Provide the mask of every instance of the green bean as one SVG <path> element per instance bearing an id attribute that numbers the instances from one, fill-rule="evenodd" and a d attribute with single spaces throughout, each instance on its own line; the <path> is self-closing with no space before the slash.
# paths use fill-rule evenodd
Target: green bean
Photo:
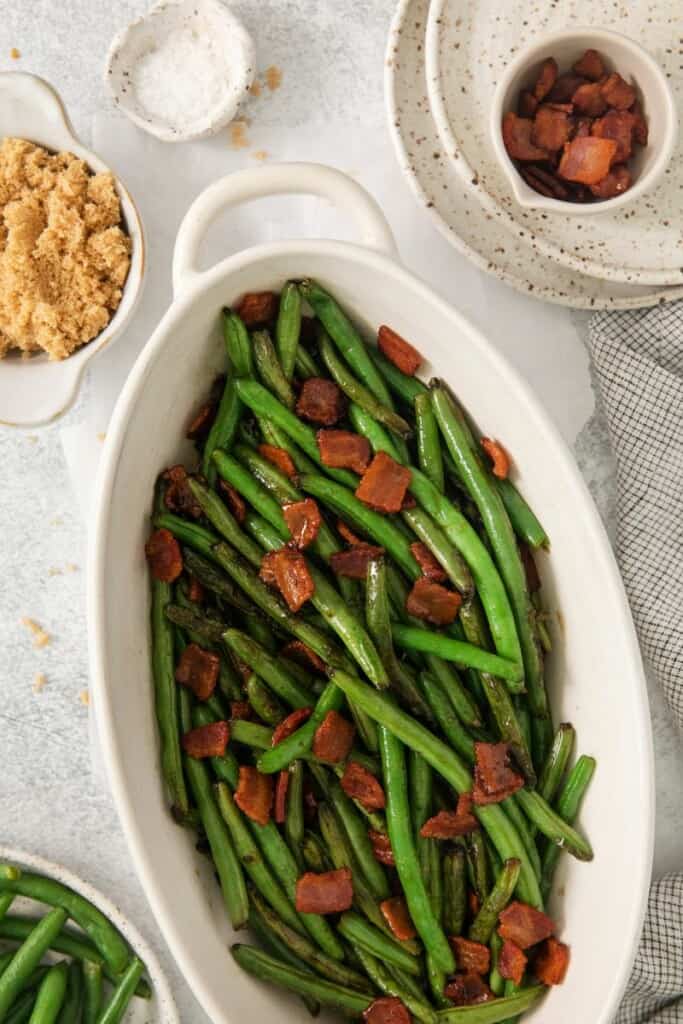
<path id="1" fill-rule="evenodd" d="M 242 944 L 234 944 L 231 948 L 231 953 L 240 967 L 260 980 L 277 984 L 294 992 L 314 998 L 320 1004 L 359 1015 L 367 1008 L 373 998 L 371 992 L 363 993 L 313 977 L 309 973 L 293 968 L 253 947 Z"/>
<path id="2" fill-rule="evenodd" d="M 424 657 L 428 672 L 440 683 L 445 695 L 461 722 L 471 730 L 478 730 L 482 724 L 481 713 L 475 701 L 464 685 L 457 671 L 450 662 L 444 660 L 427 652 Z"/>
<path id="3" fill-rule="evenodd" d="M 258 418 L 259 427 L 263 436 L 264 442 L 284 450 L 290 455 L 298 473 L 317 472 L 318 466 L 295 443 L 281 428 L 268 419 L 264 418 Z"/>
<path id="4" fill-rule="evenodd" d="M 267 952 L 288 965 L 309 974 L 314 977 L 314 972 L 303 963 L 275 933 L 268 928 L 267 924 L 252 904 L 250 907 L 249 928 L 261 942 Z M 316 1017 L 320 1010 L 320 1003 L 308 996 L 300 996 L 312 1016 Z"/>
<path id="5" fill-rule="evenodd" d="M 401 512 L 402 518 L 431 552 L 445 571 L 456 588 L 466 597 L 472 594 L 474 585 L 471 572 L 466 562 L 458 550 L 449 540 L 445 533 L 424 509 L 418 507 Z"/>
<path id="6" fill-rule="evenodd" d="M 430 815 L 432 803 L 433 781 L 432 769 L 424 759 L 412 749 L 408 750 L 408 785 L 413 827 L 417 836 Z"/>
<path id="7" fill-rule="evenodd" d="M 243 444 L 236 444 L 233 450 L 235 456 L 242 465 L 246 467 L 258 483 L 272 494 L 278 505 L 283 505 L 289 502 L 295 502 L 302 499 L 301 493 L 291 480 L 276 466 L 258 451 Z"/>
<path id="8" fill-rule="evenodd" d="M 429 630 L 416 627 L 394 624 L 392 628 L 393 639 L 402 648 L 434 654 L 440 658 L 496 675 L 515 682 L 522 678 L 522 669 L 520 665 L 467 643 L 450 638 Z"/>
<path id="9" fill-rule="evenodd" d="M 135 991 L 136 986 L 144 970 L 144 965 L 138 958 L 134 956 L 110 997 L 109 1001 L 101 1011 L 97 1024 L 119 1024 L 123 1019 Z"/>
<path id="10" fill-rule="evenodd" d="M 26 1024 L 30 1019 L 35 1001 L 35 990 L 27 990 L 20 995 L 5 1020 L 5 1024 Z"/>
<path id="11" fill-rule="evenodd" d="M 295 282 L 290 282 L 285 283 L 280 296 L 280 302 L 276 327 L 276 342 L 277 352 L 282 369 L 287 380 L 291 380 L 297 358 L 301 325 L 301 295 Z"/>
<path id="12" fill-rule="evenodd" d="M 251 350 L 247 331 L 239 317 L 228 310 L 223 309 L 223 334 L 228 360 L 228 376 L 216 416 L 204 446 L 201 469 L 203 474 L 212 484 L 215 473 L 211 460 L 213 452 L 216 448 L 229 448 L 235 435 L 241 412 L 241 406 L 235 387 L 235 378 L 241 376 L 250 376 L 252 371 L 251 362 Z"/>
<path id="13" fill-rule="evenodd" d="M 81 1024 L 83 1005 L 83 977 L 81 965 L 74 961 L 68 966 L 66 993 L 58 1019 L 60 1024 Z"/>
<path id="14" fill-rule="evenodd" d="M 537 879 L 540 881 L 541 873 L 541 864 L 539 852 L 528 821 L 522 812 L 520 807 L 513 796 L 504 803 L 505 812 L 517 831 L 529 862 Z"/>
<path id="15" fill-rule="evenodd" d="M 223 573 L 218 570 L 215 564 L 197 553 L 192 548 L 186 547 L 183 553 L 183 562 L 186 569 L 210 591 L 235 608 L 251 617 L 254 611 L 254 607 Z"/>
<path id="16" fill-rule="evenodd" d="M 295 402 L 295 398 L 289 380 L 280 363 L 275 347 L 267 330 L 257 330 L 252 335 L 252 341 L 255 365 L 259 376 L 266 387 L 288 408 L 293 409 Z"/>
<path id="17" fill-rule="evenodd" d="M 83 986 L 84 997 L 83 1002 L 83 1024 L 96 1024 L 101 1007 L 102 999 L 102 972 L 101 965 L 90 960 L 84 960 L 82 964 Z"/>
<path id="18" fill-rule="evenodd" d="M 363 947 L 358 944 L 356 951 L 365 971 L 374 985 L 386 995 L 399 998 L 406 1006 L 413 1018 L 427 1024 L 436 1024 L 437 1019 L 434 1010 L 421 998 L 416 998 L 412 992 L 409 985 L 404 985 L 374 956 Z"/>
<path id="19" fill-rule="evenodd" d="M 200 615 L 197 609 L 197 605 L 187 599 L 182 586 L 176 584 L 175 593 L 178 606 L 170 605 L 166 610 L 167 617 L 174 621 L 174 616 L 180 611 L 181 619 L 185 618 L 189 626 L 197 625 L 203 631 L 210 622 L 210 631 L 213 632 L 213 625 L 216 620 L 205 615 Z M 218 682 L 218 690 L 228 701 L 236 701 L 242 699 L 242 686 L 231 663 L 222 655 L 220 659 Z M 180 656 L 185 646 L 185 636 L 190 643 L 195 643 L 201 646 L 206 646 L 207 640 L 192 628 L 176 628 L 176 655 Z M 184 563 L 187 567 L 187 555 L 191 549 L 183 548 Z M 213 699 L 220 700 L 218 693 L 214 692 Z M 209 647 L 213 646 L 209 640 Z"/>
<path id="20" fill-rule="evenodd" d="M 414 405 L 414 401 L 417 396 L 428 391 L 427 386 L 416 377 L 405 374 L 386 358 L 379 348 L 368 345 L 368 352 L 373 362 L 392 393 L 412 408 Z"/>
<path id="21" fill-rule="evenodd" d="M 257 545 L 246 536 L 232 514 L 218 496 L 199 481 L 190 477 L 187 482 L 193 495 L 206 517 L 219 533 L 252 565 L 259 566 L 262 557 Z M 192 534 L 182 538 L 187 543 L 196 550 L 214 560 L 213 547 L 220 538 L 207 531 L 200 547 L 196 533 L 201 527 L 195 527 Z M 169 526 L 173 533 L 173 527 Z"/>
<path id="22" fill-rule="evenodd" d="M 505 506 L 508 516 L 517 536 L 524 542 L 534 548 L 549 548 L 549 539 L 543 527 L 525 500 L 509 479 L 494 478 L 495 485 Z"/>
<path id="23" fill-rule="evenodd" d="M 434 840 L 428 840 L 427 852 L 430 862 L 430 864 L 427 887 L 433 912 L 439 922 L 442 923 L 443 911 L 443 876 L 440 845 L 438 841 Z"/>
<path id="24" fill-rule="evenodd" d="M 544 765 L 538 781 L 538 792 L 548 803 L 552 804 L 563 779 L 565 771 L 575 740 L 575 731 L 572 725 L 567 723 L 561 723 L 555 735 L 552 747 Z"/>
<path id="25" fill-rule="evenodd" d="M 231 739 L 235 742 L 241 743 L 257 750 L 270 750 L 272 743 L 272 730 L 266 726 L 246 720 L 242 720 L 236 719 L 231 722 Z"/>
<path id="26" fill-rule="evenodd" d="M 279 502 L 255 479 L 251 472 L 239 463 L 234 457 L 219 450 L 214 453 L 214 461 L 220 476 L 238 490 L 241 495 L 269 522 L 278 529 L 279 533 L 286 539 L 290 537 Z"/>
<path id="27" fill-rule="evenodd" d="M 502 996 L 505 988 L 505 981 L 500 974 L 498 967 L 500 953 L 502 946 L 502 940 L 495 929 L 491 933 L 490 941 L 491 963 L 489 978 L 489 986 L 495 996 Z"/>
<path id="28" fill-rule="evenodd" d="M 542 718 L 534 716 L 531 719 L 531 745 L 533 753 L 535 765 L 538 773 L 541 773 L 545 764 L 552 745 L 553 737 L 553 726 L 550 717 Z"/>
<path id="29" fill-rule="evenodd" d="M 441 493 L 445 491 L 443 461 L 438 427 L 431 404 L 430 397 L 426 391 L 415 396 L 414 403 L 414 408 L 416 424 L 416 443 L 419 467 Z"/>
<path id="30" fill-rule="evenodd" d="M 33 1009 L 30 1018 L 30 1024 L 53 1024 L 57 1019 L 64 1003 L 67 987 L 68 970 L 66 962 L 61 962 L 48 969 L 39 987 Z"/>
<path id="31" fill-rule="evenodd" d="M 0 976 L 9 964 L 14 954 L 12 950 L 8 950 L 1 954 L 0 955 Z"/>
<path id="32" fill-rule="evenodd" d="M 418 862 L 407 800 L 407 784 L 405 760 L 402 744 L 383 722 L 380 726 L 380 747 L 387 804 L 387 824 L 398 873 L 406 898 L 411 917 L 428 953 L 432 956 L 435 966 L 447 972 L 454 970 L 453 954 L 431 906 Z"/>
<path id="33" fill-rule="evenodd" d="M 512 996 L 496 999 L 488 1003 L 466 1007 L 457 1007 L 438 1011 L 437 1017 L 440 1024 L 501 1024 L 505 1021 L 514 1019 L 531 1008 L 547 990 L 543 985 L 537 985 L 525 989 Z"/>
<path id="34" fill-rule="evenodd" d="M 490 889 L 490 872 L 485 840 L 481 831 L 475 831 L 466 836 L 466 850 L 471 884 L 482 902 L 487 896 Z"/>
<path id="35" fill-rule="evenodd" d="M 443 926 L 448 935 L 462 935 L 467 910 L 466 881 L 466 860 L 464 851 L 460 847 L 456 847 L 444 854 L 443 865 L 444 895 L 443 916 Z"/>
<path id="36" fill-rule="evenodd" d="M 469 935 L 470 940 L 485 944 L 489 942 L 494 931 L 500 914 L 511 900 L 517 884 L 521 866 L 518 860 L 514 859 L 506 861 L 496 880 L 494 885 L 484 900 L 474 920 L 470 926 Z"/>
<path id="37" fill-rule="evenodd" d="M 451 1001 L 444 996 L 444 990 L 446 983 L 446 975 L 434 965 L 432 958 L 428 956 L 426 959 L 426 967 L 427 979 L 431 991 L 432 1001 L 440 1010 L 452 1006 Z"/>
<path id="38" fill-rule="evenodd" d="M 578 814 L 583 798 L 596 768 L 596 760 L 583 754 L 577 761 L 567 778 L 558 797 L 556 806 L 557 814 L 570 825 L 574 823 Z M 542 861 L 541 885 L 543 893 L 547 895 L 550 891 L 555 870 L 561 852 L 560 847 L 549 843 L 544 852 Z"/>
<path id="39" fill-rule="evenodd" d="M 210 618 L 193 609 L 171 604 L 165 606 L 165 617 L 169 622 L 192 634 L 193 642 L 199 642 L 200 646 L 208 646 L 220 643 L 224 632 L 227 627 L 225 623 Z"/>
<path id="40" fill-rule="evenodd" d="M 68 918 L 68 912 L 60 906 L 56 906 L 44 917 L 37 922 L 33 921 L 31 930 L 15 953 L 10 963 L 0 977 L 0 1021 L 4 1020 L 31 974 L 39 964 L 44 954 L 50 947 Z"/>
<path id="41" fill-rule="evenodd" d="M 289 847 L 300 867 L 302 863 L 301 846 L 303 841 L 305 828 L 303 802 L 304 764 L 299 759 L 290 764 L 284 830 Z"/>
<path id="42" fill-rule="evenodd" d="M 301 342 L 296 357 L 295 368 L 302 379 L 321 376 L 321 372 L 320 368 L 311 354 Z"/>
<path id="43" fill-rule="evenodd" d="M 396 965 L 410 975 L 420 976 L 421 972 L 419 960 L 405 950 L 401 944 L 393 940 L 356 913 L 348 911 L 343 913 L 338 923 L 338 930 L 354 947 L 360 946 L 384 962 Z"/>
<path id="44" fill-rule="evenodd" d="M 455 750 L 469 762 L 474 763 L 474 742 L 455 712 L 451 703 L 439 680 L 427 672 L 419 674 L 423 693 L 432 710 L 441 730 Z"/>
<path id="45" fill-rule="evenodd" d="M 326 686 L 317 703 L 310 718 L 296 731 L 260 756 L 257 765 L 259 771 L 266 773 L 272 773 L 284 769 L 294 760 L 305 754 L 310 750 L 315 732 L 329 712 L 333 710 L 340 710 L 344 702 L 344 696 L 334 684 L 330 682 Z"/>
<path id="46" fill-rule="evenodd" d="M 308 829 L 305 834 L 304 841 L 302 845 L 302 852 L 306 865 L 308 869 L 317 873 L 323 873 L 330 869 L 331 863 L 325 847 L 317 835 Z"/>
<path id="47" fill-rule="evenodd" d="M 515 794 L 515 798 L 521 805 L 522 809 L 531 822 L 551 841 L 580 860 L 588 861 L 593 859 L 593 852 L 589 842 L 574 829 L 544 801 L 538 792 L 522 789 Z"/>
<path id="48" fill-rule="evenodd" d="M 287 713 L 281 702 L 277 698 L 259 678 L 256 674 L 252 673 L 248 679 L 246 685 L 247 698 L 258 718 L 271 727 L 275 727 L 285 718 Z"/>
<path id="49" fill-rule="evenodd" d="M 538 634 L 539 642 L 544 653 L 551 653 L 553 645 L 552 637 L 548 627 L 550 615 L 544 611 L 540 594 L 538 591 L 532 595 L 532 600 L 535 610 L 535 623 Z"/>
<path id="50" fill-rule="evenodd" d="M 3 893 L 0 893 L 0 922 L 5 916 L 11 907 L 14 900 L 14 894 L 10 892 Z"/>

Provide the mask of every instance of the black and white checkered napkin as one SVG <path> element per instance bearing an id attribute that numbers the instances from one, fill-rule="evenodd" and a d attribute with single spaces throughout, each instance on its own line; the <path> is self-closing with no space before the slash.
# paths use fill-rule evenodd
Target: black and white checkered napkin
<path id="1" fill-rule="evenodd" d="M 683 303 L 646 310 L 596 314 L 590 321 L 588 342 L 617 463 L 617 553 L 644 655 L 654 670 L 679 725 L 683 728 Z M 614 1024 L 683 1024 L 683 873 L 666 876 L 652 885 L 645 925 L 635 966 Z"/>

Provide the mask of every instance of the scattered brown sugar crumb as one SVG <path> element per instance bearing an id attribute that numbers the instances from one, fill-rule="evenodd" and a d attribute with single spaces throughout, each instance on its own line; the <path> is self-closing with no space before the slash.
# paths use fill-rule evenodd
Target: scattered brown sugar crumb
<path id="1" fill-rule="evenodd" d="M 21 621 L 23 625 L 27 627 L 31 631 L 34 636 L 34 646 L 39 648 L 46 646 L 50 643 L 50 636 L 41 626 L 32 619 L 24 616 Z"/>
<path id="2" fill-rule="evenodd" d="M 269 154 L 266 150 L 257 150 L 251 154 L 254 159 L 260 161 L 264 161 L 268 158 Z"/>
<path id="3" fill-rule="evenodd" d="M 267 87 L 272 91 L 277 90 L 281 85 L 283 77 L 283 72 L 277 65 L 270 65 L 264 73 Z"/>
<path id="4" fill-rule="evenodd" d="M 251 85 L 249 90 L 251 95 L 255 97 L 259 97 L 262 92 L 262 85 L 258 80 L 254 80 Z"/>
<path id="5" fill-rule="evenodd" d="M 96 436 L 98 441 L 102 442 L 103 443 L 105 441 L 106 437 L 106 432 L 98 432 Z"/>
<path id="6" fill-rule="evenodd" d="M 247 134 L 247 122 L 243 120 L 232 121 L 230 128 L 230 141 L 232 148 L 239 149 L 247 148 L 250 144 Z"/>
<path id="7" fill-rule="evenodd" d="M 43 689 L 47 682 L 47 677 L 42 673 L 37 673 L 34 678 L 32 689 L 34 693 L 40 693 Z"/>
<path id="8" fill-rule="evenodd" d="M 79 699 L 81 703 L 85 706 L 90 706 L 90 698 L 89 691 L 86 689 L 79 692 Z"/>
<path id="9" fill-rule="evenodd" d="M 64 570 L 59 567 L 50 567 L 48 570 L 48 576 L 53 577 L 63 575 Z"/>
<path id="10" fill-rule="evenodd" d="M 16 60 L 20 59 L 22 53 L 16 47 L 12 47 L 10 51 L 10 55 L 11 59 Z"/>
<path id="11" fill-rule="evenodd" d="M 65 567 L 66 572 L 71 573 L 79 571 L 79 566 L 74 563 L 67 563 Z"/>
<path id="12" fill-rule="evenodd" d="M 24 139 L 5 138 L 0 145 L 0 358 L 15 348 L 26 355 L 43 350 L 54 360 L 63 359 L 96 336 L 106 327 L 120 302 L 130 263 L 131 241 L 122 229 L 120 203 L 111 173 L 93 174 L 84 162 L 68 152 L 53 154 Z"/>

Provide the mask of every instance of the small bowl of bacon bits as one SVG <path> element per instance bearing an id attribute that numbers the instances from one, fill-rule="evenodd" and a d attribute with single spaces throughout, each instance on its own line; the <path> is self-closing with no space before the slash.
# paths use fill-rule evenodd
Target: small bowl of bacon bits
<path id="1" fill-rule="evenodd" d="M 661 181 L 677 140 L 677 111 L 664 72 L 640 45 L 621 34 L 603 29 L 581 29 L 558 31 L 536 40 L 513 57 L 496 88 L 490 122 L 493 145 L 516 199 L 522 206 L 570 214 L 589 214 L 610 211 L 634 201 Z"/>

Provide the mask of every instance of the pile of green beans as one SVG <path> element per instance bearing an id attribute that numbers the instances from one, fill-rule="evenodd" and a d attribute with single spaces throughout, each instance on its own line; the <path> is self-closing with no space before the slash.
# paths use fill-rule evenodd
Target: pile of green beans
<path id="1" fill-rule="evenodd" d="M 575 730 L 566 723 L 554 731 L 545 687 L 544 658 L 551 646 L 540 593 L 530 595 L 520 546 L 545 553 L 550 542 L 539 520 L 510 480 L 496 480 L 461 407 L 442 382 L 408 377 L 362 337 L 337 302 L 318 282 L 286 282 L 274 321 L 250 331 L 234 311 L 221 311 L 228 367 L 223 397 L 187 478 L 191 502 L 167 505 L 163 473 L 156 482 L 152 527 L 169 529 L 181 545 L 183 572 L 173 583 L 152 582 L 152 658 L 163 777 L 176 821 L 197 831 L 202 848 L 210 855 L 233 929 L 248 928 L 262 948 L 239 942 L 231 952 L 245 971 L 297 994 L 312 1014 L 327 1006 L 358 1017 L 380 996 L 398 996 L 414 1019 L 429 1024 L 490 1024 L 512 1020 L 536 1003 L 545 989 L 530 978 L 516 990 L 498 974 L 498 916 L 514 898 L 542 910 L 562 850 L 584 861 L 593 856 L 589 843 L 573 825 L 596 763 L 585 755 L 570 767 Z M 409 470 L 412 506 L 386 515 L 357 499 L 358 474 L 323 464 L 314 426 L 297 415 L 297 396 L 303 379 L 327 376 L 342 393 L 348 409 L 334 428 L 352 431 Z M 526 785 L 502 802 L 472 807 L 479 826 L 464 839 L 424 839 L 419 830 L 437 811 L 454 809 L 459 795 L 472 791 L 477 742 L 506 743 Z M 263 556 L 291 541 L 283 506 L 306 499 L 315 501 L 323 521 L 305 556 L 315 593 L 295 615 L 259 574 Z M 407 613 L 407 593 L 423 573 L 410 547 L 418 541 L 429 549 L 463 603 L 453 625 L 437 629 Z M 455 1007 L 443 991 L 459 968 L 449 938 L 459 936 L 491 947 L 490 1003 Z M 322 872 L 344 868 L 352 870 L 353 904 L 342 914 L 323 916 L 296 910 L 297 881 L 305 871 Z M 258 824 L 243 811 L 239 792 L 241 765 L 265 774 L 288 773 L 284 819 Z M 175 682 L 175 661 L 190 642 L 212 651 L 221 661 L 216 691 L 203 702 Z M 325 763 L 314 754 L 316 732 L 331 711 L 355 723 L 355 742 L 345 762 Z M 364 581 L 334 575 L 330 559 L 347 545 L 345 527 L 384 552 L 370 560 Z M 183 733 L 229 719 L 230 740 L 223 756 L 201 760 L 183 753 Z M 369 808 L 346 793 L 343 774 L 349 761 L 371 772 L 384 790 L 385 806 Z M 398 939 L 381 909 L 385 899 L 402 892 L 416 935 Z M 296 729 L 273 747 L 273 732 L 286 715 L 310 710 Z M 296 639 L 321 660 L 303 667 L 281 651 Z M 289 477 L 261 445 L 283 449 L 297 473 Z M 128 954 L 119 949 L 103 966 L 119 978 Z M 69 982 L 48 972 L 40 986 L 69 991 Z M 224 498 L 226 485 L 239 493 L 245 514 Z M 378 860 L 376 843 L 390 846 L 393 865 Z M 96 948 L 99 935 L 74 916 Z M 190 601 L 190 581 L 201 583 L 202 592 Z M 95 984 L 84 971 L 83 990 Z"/>
<path id="2" fill-rule="evenodd" d="M 0 955 L 0 1022 L 11 1024 L 27 1021 L 33 1024 L 119 1024 L 124 1018 L 134 995 L 149 999 L 149 985 L 143 977 L 145 968 L 107 917 L 86 898 L 56 880 L 6 864 L 0 864 L 0 939 L 12 947 Z M 18 916 L 9 912 L 16 897 L 25 898 L 52 908 L 41 917 Z M 67 927 L 70 919 L 79 927 L 79 933 Z M 54 954 L 61 954 L 69 958 L 55 961 Z"/>

